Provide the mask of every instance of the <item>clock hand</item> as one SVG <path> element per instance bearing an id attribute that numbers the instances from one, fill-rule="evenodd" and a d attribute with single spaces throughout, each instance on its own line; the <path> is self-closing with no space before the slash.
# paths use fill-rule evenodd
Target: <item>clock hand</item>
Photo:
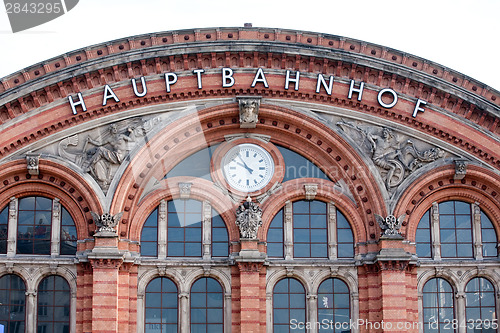
<path id="1" fill-rule="evenodd" d="M 253 169 L 249 168 L 247 164 L 243 160 L 239 154 L 238 156 L 243 164 L 236 162 L 236 164 L 237 164 L 244 167 L 251 175 L 253 173 Z"/>

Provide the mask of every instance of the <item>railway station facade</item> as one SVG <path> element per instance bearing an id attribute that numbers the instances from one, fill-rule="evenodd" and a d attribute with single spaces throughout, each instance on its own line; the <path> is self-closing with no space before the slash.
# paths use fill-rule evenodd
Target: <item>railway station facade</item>
<path id="1" fill-rule="evenodd" d="M 129 37 L 76 50 L 0 79 L 0 323 L 7 332 L 468 332 L 498 332 L 497 316 L 500 299 L 500 264 L 498 254 L 500 204 L 500 92 L 445 66 L 387 47 L 335 35 L 280 29 L 244 27 L 180 30 Z"/>

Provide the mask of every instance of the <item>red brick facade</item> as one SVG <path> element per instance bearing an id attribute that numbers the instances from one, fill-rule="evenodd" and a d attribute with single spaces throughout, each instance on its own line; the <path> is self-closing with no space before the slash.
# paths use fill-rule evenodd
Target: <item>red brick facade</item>
<path id="1" fill-rule="evenodd" d="M 395 323 L 385 332 L 419 332 L 419 328 L 395 328 L 396 324 L 422 322 L 422 287 L 433 276 L 446 276 L 459 295 L 468 277 L 488 277 L 498 292 L 500 281 L 498 258 L 485 260 L 480 256 L 461 262 L 450 260 L 420 260 L 416 254 L 416 232 L 420 219 L 435 203 L 456 200 L 476 205 L 489 217 L 498 235 L 500 231 L 500 93 L 466 76 L 435 63 L 385 47 L 331 35 L 273 29 L 239 28 L 176 31 L 137 36 L 72 52 L 0 79 L 0 211 L 15 197 L 42 196 L 58 199 L 75 221 L 78 237 L 77 257 L 47 256 L 28 260 L 12 251 L 0 256 L 0 275 L 15 273 L 28 282 L 28 289 L 37 289 L 33 281 L 54 273 L 69 279 L 73 300 L 71 332 L 144 332 L 145 286 L 155 277 L 169 277 L 179 285 L 179 332 L 189 332 L 189 287 L 197 278 L 210 276 L 220 282 L 224 292 L 224 326 L 226 332 L 273 332 L 273 286 L 282 278 L 291 277 L 301 281 L 307 293 L 307 320 L 317 321 L 317 285 L 330 276 L 347 282 L 351 295 L 351 319 L 374 323 Z M 226 142 L 232 136 L 254 144 L 262 141 L 257 136 L 269 138 L 270 145 L 288 148 L 318 166 L 330 180 L 308 177 L 282 182 L 277 175 L 265 189 L 249 194 L 262 208 L 262 224 L 254 241 L 241 240 L 235 213 L 244 198 L 230 195 L 216 166 L 212 164 L 212 181 L 181 176 L 170 178 L 164 176 L 178 164 L 202 148 Z M 231 259 L 221 264 L 210 260 L 171 263 L 167 260 L 148 261 L 140 256 L 141 233 L 146 219 L 162 200 L 176 199 L 183 195 L 178 183 L 191 182 L 189 198 L 209 203 L 222 217 L 229 233 Z M 331 259 L 319 263 L 265 258 L 267 233 L 274 216 L 289 202 L 306 199 L 305 184 L 315 184 L 314 200 L 330 203 L 345 216 L 351 226 L 355 245 L 355 256 L 350 260 Z M 113 171 L 108 171 L 109 181 L 106 185 L 75 162 L 64 158 L 61 150 L 74 147 L 62 141 L 77 134 L 80 153 L 84 134 L 103 133 L 110 124 L 142 118 L 152 121 L 160 119 L 145 141 L 133 147 Z M 438 146 L 445 155 L 407 173 L 396 187 L 383 180 L 386 173 L 337 124 L 344 121 L 366 128 L 387 128 L 414 141 L 419 151 Z M 240 128 L 238 96 L 261 97 L 256 128 Z M 94 236 L 98 228 L 91 213 L 122 214 L 115 237 Z M 404 217 L 399 238 L 384 238 L 375 215 Z M 37 171 L 29 171 L 26 155 L 38 154 Z M 246 249 L 263 255 L 253 260 L 237 255 Z M 231 68 L 234 84 L 224 80 L 224 68 Z M 27 314 L 27 329 L 36 325 L 36 316 Z M 456 317 L 462 316 L 459 300 L 455 304 Z M 358 331 L 383 331 L 361 325 Z M 392 92 L 398 97 L 394 107 L 386 107 L 393 101 Z M 285 170 L 282 155 L 275 158 Z M 466 170 L 457 171 L 462 160 Z M 130 80 L 137 80 L 136 93 Z M 147 90 L 139 81 L 144 76 Z"/>

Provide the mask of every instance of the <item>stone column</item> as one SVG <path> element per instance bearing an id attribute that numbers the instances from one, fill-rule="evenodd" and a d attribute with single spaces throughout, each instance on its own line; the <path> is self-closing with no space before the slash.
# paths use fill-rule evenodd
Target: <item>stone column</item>
<path id="1" fill-rule="evenodd" d="M 17 227 L 18 199 L 14 197 L 11 197 L 9 205 L 8 228 L 7 252 L 7 257 L 14 257 L 16 254 L 16 249 L 17 245 L 16 241 L 17 237 Z"/>
<path id="2" fill-rule="evenodd" d="M 25 308 L 26 314 L 26 332 L 35 332 L 35 325 L 37 316 L 37 312 L 38 312 L 36 299 L 37 293 L 35 290 L 28 290 L 25 294 L 27 299 Z"/>
<path id="3" fill-rule="evenodd" d="M 308 294 L 307 297 L 307 311 L 308 317 L 307 315 L 306 321 L 311 323 L 312 327 L 312 329 L 308 331 L 311 333 L 317 333 L 318 331 L 316 327 L 316 324 L 318 316 L 318 298 L 317 300 L 318 296 L 317 294 Z"/>
<path id="4" fill-rule="evenodd" d="M 61 205 L 59 199 L 55 198 L 52 205 L 52 215 L 51 238 L 51 257 L 57 257 L 60 253 L 60 247 L 61 215 Z"/>
<path id="5" fill-rule="evenodd" d="M 465 293 L 464 291 L 460 291 L 455 293 L 456 301 L 456 312 L 457 316 L 456 318 L 458 322 L 458 333 L 465 333 L 467 324 L 466 322 L 465 305 Z"/>
<path id="6" fill-rule="evenodd" d="M 482 236 L 481 229 L 481 211 L 478 203 L 477 202 L 474 204 L 472 204 L 472 228 L 473 234 L 472 232 L 474 251 L 474 256 L 476 260 L 482 260 L 483 258 Z"/>
<path id="7" fill-rule="evenodd" d="M 212 227 L 211 223 L 212 219 L 212 207 L 208 201 L 204 201 L 203 206 L 203 221 L 202 219 L 203 227 L 203 233 L 202 237 L 203 247 L 202 252 L 203 250 L 203 259 L 210 260 L 211 258 L 211 240 L 212 236 L 211 235 Z"/>
<path id="8" fill-rule="evenodd" d="M 439 206 L 437 202 L 432 203 L 431 216 L 431 226 L 430 224 L 431 231 L 431 237 L 433 257 L 434 260 L 441 260 L 441 246 L 440 242 L 439 211 Z"/>
<path id="9" fill-rule="evenodd" d="M 189 299 L 189 293 L 185 292 L 181 292 L 178 296 L 179 300 L 179 324 L 180 332 L 183 333 L 188 333 L 190 330 L 189 324 L 190 322 Z"/>
<path id="10" fill-rule="evenodd" d="M 159 205 L 158 232 L 158 259 L 166 259 L 167 253 L 167 204 L 165 200 L 161 200 Z"/>
<path id="11" fill-rule="evenodd" d="M 328 205 L 328 255 L 330 260 L 336 260 L 338 256 L 337 247 L 337 229 L 336 208 L 333 202 L 329 202 Z"/>
<path id="12" fill-rule="evenodd" d="M 292 206 L 292 201 L 287 201 L 284 208 L 284 254 L 285 260 L 293 260 L 293 230 L 292 221 L 293 217 Z"/>

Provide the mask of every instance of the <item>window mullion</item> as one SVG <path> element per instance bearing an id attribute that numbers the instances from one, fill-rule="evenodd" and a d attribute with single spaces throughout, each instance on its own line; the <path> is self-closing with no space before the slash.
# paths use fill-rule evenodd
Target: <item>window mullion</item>
<path id="1" fill-rule="evenodd" d="M 483 248 L 482 244 L 481 223 L 481 210 L 477 202 L 471 205 L 472 213 L 472 232 L 474 248 L 474 255 L 475 259 L 479 260 L 483 260 Z"/>
<path id="2" fill-rule="evenodd" d="M 17 241 L 18 207 L 18 199 L 14 197 L 11 197 L 9 205 L 8 228 L 7 252 L 7 257 L 13 257 L 16 255 Z"/>
<path id="3" fill-rule="evenodd" d="M 291 201 L 287 201 L 284 208 L 284 246 L 284 250 L 285 260 L 289 260 L 293 259 L 293 224 L 292 222 L 293 218 L 292 203 Z"/>
<path id="4" fill-rule="evenodd" d="M 203 255 L 203 259 L 211 259 L 212 251 L 211 252 L 212 234 L 212 207 L 208 201 L 204 201 L 203 206 L 202 229 Z"/>
<path id="5" fill-rule="evenodd" d="M 166 259 L 167 253 L 167 203 L 165 200 L 161 200 L 158 209 L 158 259 Z"/>
<path id="6" fill-rule="evenodd" d="M 52 219 L 51 228 L 52 226 L 51 233 L 51 256 L 54 257 L 58 256 L 60 253 L 60 242 L 61 220 L 61 205 L 59 199 L 54 198 L 52 202 Z"/>
<path id="7" fill-rule="evenodd" d="M 336 207 L 331 201 L 328 205 L 328 255 L 330 260 L 335 260 L 338 258 L 337 243 L 337 228 Z"/>
<path id="8" fill-rule="evenodd" d="M 439 205 L 437 202 L 433 202 L 431 212 L 431 235 L 433 255 L 433 259 L 436 260 L 441 260 L 441 250 L 440 235 L 439 212 Z"/>

